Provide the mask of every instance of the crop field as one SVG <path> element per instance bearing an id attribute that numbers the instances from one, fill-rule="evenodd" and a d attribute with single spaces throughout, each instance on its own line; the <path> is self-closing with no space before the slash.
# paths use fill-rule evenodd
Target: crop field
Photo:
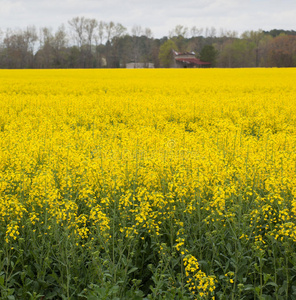
<path id="1" fill-rule="evenodd" d="M 296 69 L 190 69 L 120 70 L 0 70 L 0 299 L 106 299 L 110 300 L 123 299 L 248 299 L 269 300 L 296 299 Z"/>

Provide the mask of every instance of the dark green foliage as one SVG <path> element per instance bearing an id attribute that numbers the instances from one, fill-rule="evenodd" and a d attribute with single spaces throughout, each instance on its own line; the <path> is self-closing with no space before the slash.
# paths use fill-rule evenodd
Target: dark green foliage
<path id="1" fill-rule="evenodd" d="M 291 35 L 296 35 L 296 31 L 294 30 L 289 30 L 277 29 L 273 29 L 269 31 L 264 31 L 263 30 L 264 34 L 269 35 L 273 37 L 274 37 L 278 36 L 282 34 Z"/>
<path id="2" fill-rule="evenodd" d="M 205 45 L 202 49 L 200 53 L 200 57 L 201 61 L 208 62 L 210 62 L 212 67 L 214 67 L 216 64 L 217 59 L 218 55 L 218 52 L 213 45 Z"/>

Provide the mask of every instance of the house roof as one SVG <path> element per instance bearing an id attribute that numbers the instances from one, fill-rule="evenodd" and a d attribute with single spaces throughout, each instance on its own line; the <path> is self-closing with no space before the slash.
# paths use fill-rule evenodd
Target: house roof
<path id="1" fill-rule="evenodd" d="M 208 62 L 204 62 L 199 59 L 195 58 L 180 58 L 176 57 L 175 60 L 178 61 L 189 64 L 203 65 L 207 65 L 212 64 Z"/>
<path id="2" fill-rule="evenodd" d="M 195 52 L 178 52 L 174 50 L 173 51 L 175 56 L 182 55 L 190 55 L 195 56 Z"/>

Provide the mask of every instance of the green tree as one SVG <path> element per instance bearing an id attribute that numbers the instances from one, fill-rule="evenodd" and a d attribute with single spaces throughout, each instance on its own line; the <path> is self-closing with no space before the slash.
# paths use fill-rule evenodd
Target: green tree
<path id="1" fill-rule="evenodd" d="M 260 60 L 260 56 L 259 54 L 261 51 L 262 50 L 260 46 L 261 45 L 261 41 L 264 39 L 265 35 L 263 31 L 261 30 L 257 30 L 259 31 L 246 31 L 241 35 L 242 39 L 247 40 L 247 41 L 255 44 L 255 49 L 254 47 L 255 54 L 254 59 L 255 57 L 255 66 L 258 67 L 259 65 Z"/>
<path id="2" fill-rule="evenodd" d="M 223 48 L 219 55 L 219 66 L 222 67 L 236 68 L 237 67 L 255 67 L 255 47 L 256 47 L 255 43 L 250 41 L 236 38 L 238 39 L 228 40 L 223 44 Z"/>
<path id="3" fill-rule="evenodd" d="M 159 53 L 159 57 L 160 65 L 163 67 L 170 67 L 173 59 L 173 51 L 171 50 L 177 50 L 177 46 L 176 45 L 173 41 L 169 39 L 160 46 Z"/>
<path id="4" fill-rule="evenodd" d="M 210 62 L 212 67 L 214 67 L 216 65 L 217 55 L 218 57 L 218 52 L 213 45 L 205 45 L 202 49 L 200 53 L 200 57 L 201 61 L 208 62 Z"/>

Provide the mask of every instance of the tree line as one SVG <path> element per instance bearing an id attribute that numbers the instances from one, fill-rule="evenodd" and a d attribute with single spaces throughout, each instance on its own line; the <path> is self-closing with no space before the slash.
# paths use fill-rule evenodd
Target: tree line
<path id="1" fill-rule="evenodd" d="M 133 27 L 130 34 L 122 24 L 113 22 L 106 22 L 83 17 L 75 17 L 68 21 L 67 26 L 62 25 L 55 30 L 47 27 L 37 29 L 34 25 L 23 29 L 12 29 L 0 30 L 0 68 L 116 68 L 125 67 L 127 63 L 132 62 L 153 63 L 155 67 L 169 67 L 173 50 L 181 52 L 194 52 L 201 60 L 211 62 L 212 66 L 233 68 L 238 67 L 296 67 L 296 31 L 275 29 L 268 31 L 259 30 L 255 31 L 247 31 L 239 35 L 235 31 L 217 30 L 213 27 L 209 28 L 186 27 L 179 24 L 170 31 L 168 35 L 161 38 L 154 38 L 150 28 L 143 28 L 138 25 Z"/>

